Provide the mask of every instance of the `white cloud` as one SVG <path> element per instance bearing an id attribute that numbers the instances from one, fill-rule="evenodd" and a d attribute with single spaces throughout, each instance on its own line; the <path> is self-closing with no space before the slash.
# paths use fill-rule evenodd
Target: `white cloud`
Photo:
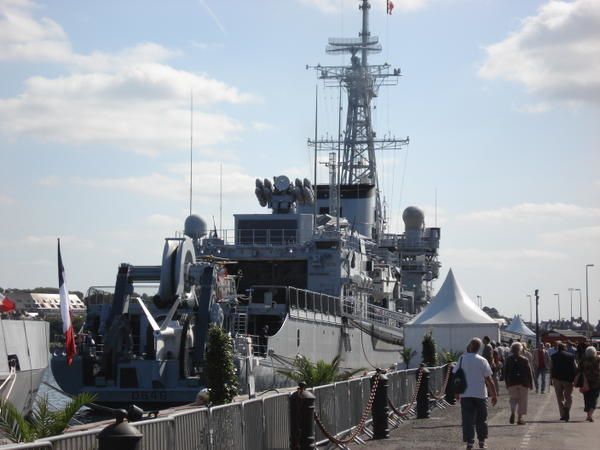
<path id="1" fill-rule="evenodd" d="M 539 103 L 534 103 L 526 104 L 518 108 L 519 112 L 534 114 L 546 112 L 550 110 L 551 106 L 548 102 L 537 102 Z"/>
<path id="2" fill-rule="evenodd" d="M 190 91 L 194 93 L 195 112 L 194 117 L 195 144 L 202 146 L 235 141 L 244 128 L 238 121 L 215 110 L 220 103 L 239 104 L 257 100 L 255 96 L 241 92 L 236 88 L 206 75 L 176 69 L 165 62 L 180 53 L 153 43 L 144 43 L 112 53 L 96 52 L 81 54 L 72 52 L 68 37 L 59 25 L 47 18 L 35 19 L 35 9 L 30 2 L 12 0 L 0 3 L 0 59 L 18 60 L 51 61 L 63 66 L 67 74 L 53 78 L 33 76 L 26 80 L 23 92 L 16 97 L 0 99 L 0 132 L 13 136 L 34 136 L 41 140 L 74 144 L 96 143 L 114 145 L 124 149 L 146 154 L 155 154 L 162 151 L 186 148 L 189 137 L 189 113 Z M 43 55 L 39 55 L 31 49 L 41 48 Z"/>
<path id="3" fill-rule="evenodd" d="M 600 226 L 591 226 L 587 227 L 583 227 L 553 232 L 548 232 L 540 234 L 539 237 L 542 242 L 549 244 L 567 246 L 571 249 L 574 244 L 579 244 L 585 247 L 589 247 L 591 241 L 596 241 L 600 242 Z"/>
<path id="4" fill-rule="evenodd" d="M 470 221 L 517 221 L 522 222 L 534 219 L 538 220 L 545 219 L 588 219 L 600 218 L 600 208 L 590 207 L 583 207 L 578 205 L 561 203 L 523 203 L 514 206 L 492 210 L 476 211 L 462 216 L 460 219 Z"/>
<path id="5" fill-rule="evenodd" d="M 9 196 L 5 194 L 1 193 L 0 194 L 0 205 L 9 205 L 13 203 L 13 199 Z"/>
<path id="6" fill-rule="evenodd" d="M 46 17 L 37 20 L 33 18 L 32 14 L 36 4 L 28 0 L 2 0 L 0 4 L 0 60 L 26 60 L 34 62 L 47 61 L 67 61 L 72 55 L 70 44 L 66 34 L 60 25 Z"/>
<path id="7" fill-rule="evenodd" d="M 579 103 L 584 102 L 600 105 L 600 2 L 593 0 L 558 1 L 551 0 L 538 9 L 537 14 L 523 20 L 520 29 L 512 33 L 505 40 L 486 47 L 487 59 L 479 70 L 479 75 L 488 79 L 503 79 L 520 83 L 532 93 L 546 99 Z"/>
<path id="8" fill-rule="evenodd" d="M 189 166 L 184 164 L 172 165 L 167 168 L 167 174 L 153 173 L 149 175 L 114 178 L 85 178 L 77 177 L 70 179 L 72 183 L 103 189 L 117 189 L 121 191 L 127 191 L 139 195 L 180 201 L 189 197 Z M 218 198 L 220 190 L 220 162 L 204 162 L 194 164 L 194 177 L 193 181 L 194 199 L 204 202 Z M 224 163 L 222 167 L 223 173 L 223 196 L 231 196 L 253 192 L 254 188 L 254 177 L 248 175 L 238 164 Z"/>
<path id="9" fill-rule="evenodd" d="M 48 235 L 28 235 L 21 238 L 9 239 L 4 239 L 0 240 L 0 247 L 13 247 L 17 248 L 22 247 L 30 247 L 34 248 L 45 247 L 45 248 L 57 246 L 57 238 L 60 237 L 61 242 L 61 246 L 65 245 L 80 249 L 90 249 L 94 248 L 94 242 L 88 239 L 73 235 L 58 236 Z"/>
<path id="10" fill-rule="evenodd" d="M 448 248 L 444 250 L 444 256 L 445 266 L 460 266 L 464 268 L 479 268 L 484 266 L 503 269 L 510 268 L 521 265 L 527 265 L 533 261 L 540 262 L 552 262 L 566 259 L 567 255 L 561 252 L 528 248 L 505 249 L 499 250 L 475 248 Z"/>

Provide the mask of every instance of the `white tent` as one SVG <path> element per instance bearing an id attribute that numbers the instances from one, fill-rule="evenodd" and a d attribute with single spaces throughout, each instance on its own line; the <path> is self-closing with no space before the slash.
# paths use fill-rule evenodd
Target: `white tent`
<path id="1" fill-rule="evenodd" d="M 447 351 L 464 352 L 471 338 L 489 336 L 491 340 L 499 341 L 499 324 L 473 302 L 457 282 L 451 269 L 438 293 L 424 310 L 404 326 L 404 337 L 405 347 L 410 347 L 417 353 L 411 361 L 411 367 L 416 367 L 421 361 L 422 340 L 424 335 L 431 331 L 439 352 Z"/>
<path id="2" fill-rule="evenodd" d="M 516 315 L 515 316 L 508 326 L 507 326 L 505 330 L 512 333 L 518 334 L 524 337 L 534 337 L 535 333 L 531 329 L 527 327 L 523 321 L 520 316 Z"/>

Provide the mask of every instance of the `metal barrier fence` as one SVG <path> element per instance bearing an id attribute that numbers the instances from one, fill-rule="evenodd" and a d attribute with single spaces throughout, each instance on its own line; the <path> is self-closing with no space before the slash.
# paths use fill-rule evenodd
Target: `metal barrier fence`
<path id="1" fill-rule="evenodd" d="M 140 422 L 132 423 L 143 435 L 141 450 L 228 450 L 232 449 L 251 450 L 288 448 L 290 435 L 289 393 L 226 405 L 180 412 L 161 418 Z M 338 435 L 349 431 L 359 423 L 370 396 L 370 377 L 355 379 L 317 387 L 312 390 L 316 398 L 315 409 L 326 429 L 332 434 Z M 67 433 L 30 444 L 15 444 L 0 446 L 0 450 L 96 450 L 98 446 L 97 436 L 102 428 L 96 428 L 88 431 Z M 388 373 L 388 397 L 396 406 L 403 406 L 412 400 L 416 386 L 416 369 Z M 437 394 L 441 389 L 445 374 L 444 367 L 430 368 L 430 391 Z M 327 440 L 317 426 L 317 443 Z"/>

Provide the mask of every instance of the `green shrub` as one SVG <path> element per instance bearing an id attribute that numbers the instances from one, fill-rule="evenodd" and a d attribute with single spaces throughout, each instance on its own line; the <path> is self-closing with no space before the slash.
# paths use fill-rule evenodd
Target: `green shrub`
<path id="1" fill-rule="evenodd" d="M 206 369 L 207 383 L 210 394 L 210 402 L 214 405 L 226 404 L 231 402 L 238 392 L 238 383 L 235 368 L 233 362 L 233 349 L 231 337 L 221 328 L 213 324 L 209 329 L 206 356 Z"/>

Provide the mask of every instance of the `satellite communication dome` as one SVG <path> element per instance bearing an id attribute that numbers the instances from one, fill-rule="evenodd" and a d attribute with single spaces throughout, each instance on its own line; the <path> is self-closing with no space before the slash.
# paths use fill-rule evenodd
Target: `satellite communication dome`
<path id="1" fill-rule="evenodd" d="M 423 228 L 424 224 L 424 212 L 420 208 L 413 206 L 408 206 L 404 211 L 402 217 L 405 224 L 405 230 L 419 230 Z"/>
<path id="2" fill-rule="evenodd" d="M 207 231 L 207 226 L 204 220 L 197 215 L 193 214 L 186 218 L 184 226 L 184 234 L 189 237 L 193 239 L 198 239 L 206 235 Z"/>

